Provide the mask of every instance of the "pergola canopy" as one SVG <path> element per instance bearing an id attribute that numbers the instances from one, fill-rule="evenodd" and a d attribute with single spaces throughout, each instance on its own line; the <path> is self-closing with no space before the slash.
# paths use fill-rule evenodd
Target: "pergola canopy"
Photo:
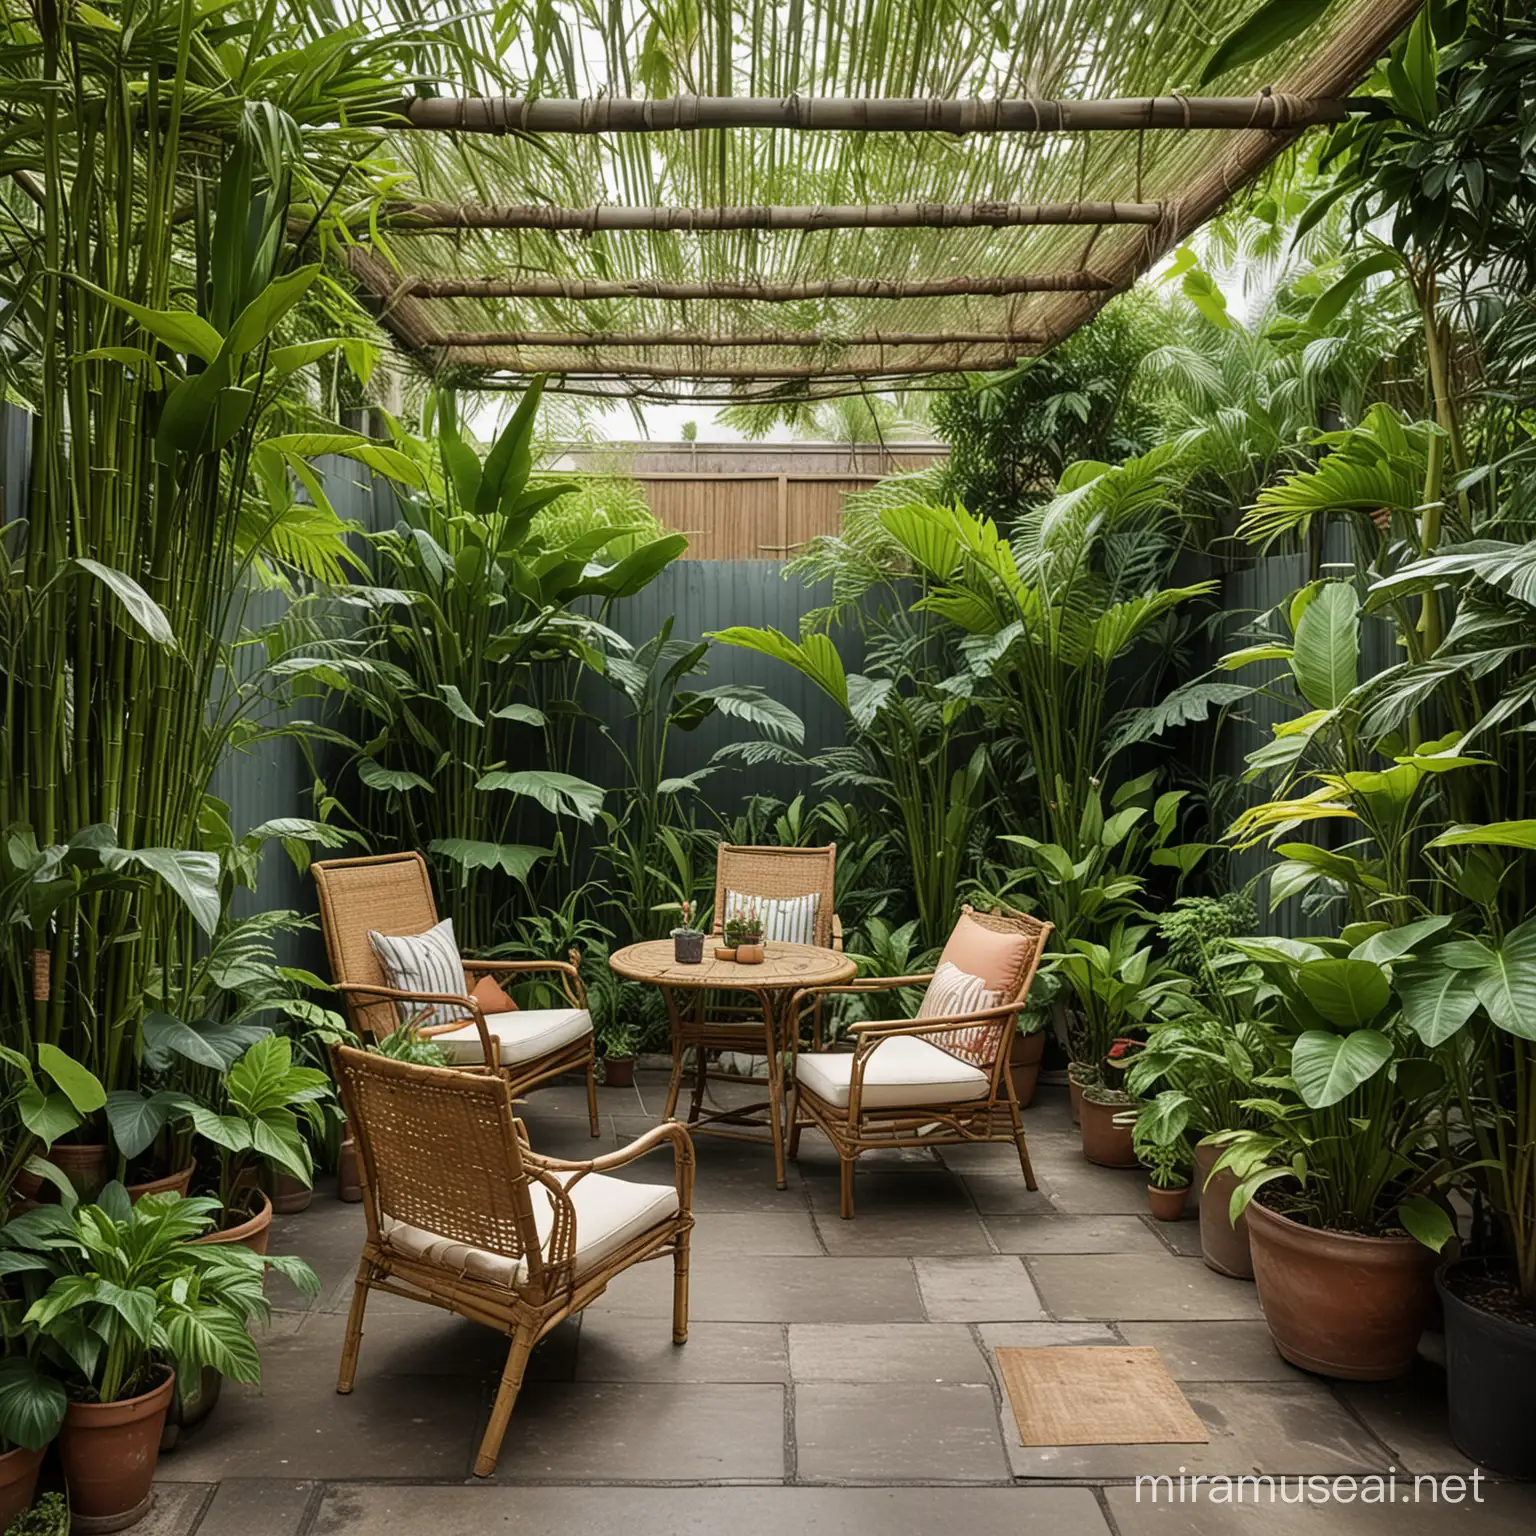
<path id="1" fill-rule="evenodd" d="M 1263 0 L 1064 0 L 975 6 L 963 0 L 876 0 L 846 9 L 832 0 L 618 0 L 606 7 L 552 5 L 550 34 L 506 46 L 523 94 L 403 101 L 390 121 L 392 146 L 409 171 L 388 214 L 348 256 L 354 274 L 395 336 L 433 371 L 492 386 L 547 372 L 552 387 L 625 397 L 750 400 L 803 399 L 1010 365 L 1057 343 L 1205 221 L 1306 127 L 1345 118 L 1349 93 L 1419 8 L 1419 0 L 1336 0 L 1301 37 L 1196 89 L 1213 46 L 1266 9 Z M 536 61 L 564 60 L 557 80 Z"/>

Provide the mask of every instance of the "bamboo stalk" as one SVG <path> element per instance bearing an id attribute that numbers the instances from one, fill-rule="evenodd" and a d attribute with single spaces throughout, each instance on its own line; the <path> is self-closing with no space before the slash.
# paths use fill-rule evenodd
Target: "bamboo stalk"
<path id="1" fill-rule="evenodd" d="M 939 132 L 956 135 L 972 134 L 1265 128 L 1289 132 L 1313 124 L 1342 122 L 1352 109 L 1350 101 L 1293 96 L 1266 90 L 1257 95 L 1233 98 L 1168 96 L 1078 101 L 1026 98 L 1000 99 L 939 99 L 686 96 L 649 100 L 628 98 L 429 98 L 400 101 L 385 120 L 388 126 L 437 131 L 566 134 L 639 133 L 744 128 L 869 132 Z"/>
<path id="2" fill-rule="evenodd" d="M 630 207 L 610 205 L 577 208 L 542 205 L 503 206 L 472 203 L 417 202 L 396 204 L 390 211 L 391 226 L 400 232 L 469 229 L 492 230 L 568 230 L 590 234 L 605 231 L 660 231 L 713 232 L 750 229 L 797 231 L 887 228 L 926 229 L 1138 224 L 1155 225 L 1162 216 L 1162 205 L 1152 202 L 1074 201 L 1035 203 L 985 201 L 954 204 L 917 202 L 864 205 L 782 205 L 695 207 Z"/>
<path id="3" fill-rule="evenodd" d="M 1020 332 L 1000 328 L 991 330 L 915 332 L 877 330 L 843 335 L 818 330 L 727 333 L 682 330 L 574 332 L 542 331 L 458 331 L 439 334 L 435 346 L 449 350 L 485 347 L 581 349 L 670 347 L 725 348 L 894 347 L 975 344 L 1042 346 L 1050 341 L 1048 334 L 1040 331 Z"/>
<path id="4" fill-rule="evenodd" d="M 828 366 L 815 364 L 695 368 L 686 365 L 610 362 L 596 365 L 584 362 L 560 370 L 530 369 L 512 354 L 503 354 L 487 349 L 483 355 L 454 360 L 474 366 L 520 373 L 549 372 L 565 377 L 679 379 L 765 381 L 771 380 L 897 377 L 1000 370 L 1014 367 L 1020 355 L 1013 351 L 992 350 L 969 358 L 955 357 L 924 362 L 872 363 L 856 366 L 840 363 Z"/>
<path id="5" fill-rule="evenodd" d="M 498 277 L 448 278 L 405 277 L 382 289 L 363 279 L 398 314 L 405 299 L 413 298 L 531 298 L 600 299 L 623 298 L 671 300 L 716 299 L 777 302 L 822 298 L 902 299 L 939 296 L 1000 295 L 1045 292 L 1108 292 L 1111 282 L 1095 272 L 1073 270 L 1057 272 L 902 279 L 836 278 L 781 281 L 694 281 L 612 280 L 547 277 L 505 278 Z"/>

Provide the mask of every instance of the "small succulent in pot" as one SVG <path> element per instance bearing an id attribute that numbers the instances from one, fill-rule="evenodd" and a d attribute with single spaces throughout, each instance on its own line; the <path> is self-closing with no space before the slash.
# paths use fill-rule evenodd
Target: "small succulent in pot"
<path id="1" fill-rule="evenodd" d="M 680 904 L 681 925 L 671 931 L 676 962 L 682 964 L 698 964 L 702 962 L 705 933 L 691 926 L 693 903 L 685 898 Z"/>

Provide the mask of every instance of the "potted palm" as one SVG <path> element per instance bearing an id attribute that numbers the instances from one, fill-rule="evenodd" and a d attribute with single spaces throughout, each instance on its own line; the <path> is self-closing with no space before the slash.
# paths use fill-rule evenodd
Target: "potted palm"
<path id="1" fill-rule="evenodd" d="M 1437 1124 L 1447 1097 L 1445 1073 L 1404 1020 L 1392 980 L 1395 965 L 1432 946 L 1448 918 L 1433 918 L 1370 933 L 1356 945 L 1345 938 L 1314 944 L 1284 939 L 1235 941 L 1275 987 L 1282 1071 L 1267 1078 L 1263 1127 L 1220 1134 L 1217 1170 L 1230 1169 L 1238 1180 L 1229 1211 L 1248 1215 L 1255 1279 L 1267 1322 L 1280 1354 L 1306 1370 L 1349 1379 L 1385 1380 L 1409 1370 L 1431 1309 L 1437 1256 L 1455 1235 L 1447 1210 L 1436 1199 L 1453 1171 L 1436 1153 Z"/>
<path id="2" fill-rule="evenodd" d="M 261 1279 L 270 1264 L 312 1295 L 319 1285 L 311 1269 L 298 1259 L 265 1260 L 240 1248 L 203 1248 L 195 1242 L 219 1209 L 217 1200 L 160 1194 L 132 1203 L 123 1185 L 113 1182 L 94 1205 L 42 1207 L 0 1229 L 0 1246 L 11 1256 L 8 1267 L 47 1279 L 24 1315 L 23 1326 L 35 1331 L 38 1354 L 61 1379 L 67 1397 L 59 1432 L 60 1453 L 76 1531 L 113 1531 L 132 1524 L 148 1510 L 161 1435 L 177 1377 L 196 1381 L 206 1367 L 243 1382 L 259 1380 L 259 1358 L 247 1325 L 267 1314 Z"/>

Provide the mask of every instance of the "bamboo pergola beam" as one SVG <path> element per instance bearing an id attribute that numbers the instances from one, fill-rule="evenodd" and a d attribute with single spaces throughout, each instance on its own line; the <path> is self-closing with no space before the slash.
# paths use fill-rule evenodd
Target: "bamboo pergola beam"
<path id="1" fill-rule="evenodd" d="M 483 354 L 455 361 L 472 366 L 526 375 L 541 371 L 560 378 L 617 378 L 760 381 L 873 379 L 993 371 L 1015 367 L 1020 354 L 1010 350 L 995 350 L 974 355 L 922 362 L 872 363 L 855 367 L 840 363 L 827 366 L 817 364 L 696 368 L 685 364 L 656 364 L 625 362 L 606 364 L 575 363 L 567 369 L 530 369 L 514 355 L 487 349 Z"/>
<path id="2" fill-rule="evenodd" d="M 1284 131 L 1345 120 L 1352 108 L 1349 100 L 1300 98 L 1269 91 L 1236 98 L 1168 96 L 1075 101 L 1043 99 L 774 98 L 699 96 L 646 99 L 604 97 L 581 99 L 496 97 L 484 98 L 424 98 L 399 102 L 385 122 L 387 127 L 497 134 L 568 134 L 641 133 L 746 128 L 866 132 L 937 132 L 949 135 L 1201 129 L 1268 129 Z"/>
<path id="3" fill-rule="evenodd" d="M 1110 290 L 1110 280 L 1087 270 L 1054 272 L 910 279 L 840 278 L 785 281 L 692 281 L 614 280 L 547 277 L 507 278 L 433 278 L 405 276 L 385 290 L 393 298 L 477 298 L 638 299 L 673 300 L 722 299 L 767 302 L 785 302 L 821 298 L 899 299 L 960 295 L 1005 295 L 1046 292 L 1094 292 Z"/>
<path id="4" fill-rule="evenodd" d="M 443 349 L 493 347 L 567 349 L 690 347 L 694 348 L 805 348 L 822 346 L 840 348 L 938 346 L 962 344 L 1041 346 L 1052 340 L 1044 331 L 1019 332 L 1003 328 L 990 330 L 917 332 L 875 331 L 845 334 L 817 331 L 767 331 L 730 334 L 685 330 L 578 332 L 523 331 L 455 331 L 441 334 L 434 344 Z"/>
<path id="5" fill-rule="evenodd" d="M 390 213 L 391 228 L 402 231 L 559 229 L 590 234 L 606 231 L 658 231 L 713 232 L 736 230 L 811 231 L 842 229 L 928 229 L 1095 225 L 1156 225 L 1163 216 L 1162 205 L 1152 202 L 1086 201 L 1032 203 L 985 201 L 956 204 L 913 202 L 878 205 L 732 206 L 694 208 L 605 206 L 574 208 L 539 205 L 509 206 L 423 202 L 395 204 Z"/>

